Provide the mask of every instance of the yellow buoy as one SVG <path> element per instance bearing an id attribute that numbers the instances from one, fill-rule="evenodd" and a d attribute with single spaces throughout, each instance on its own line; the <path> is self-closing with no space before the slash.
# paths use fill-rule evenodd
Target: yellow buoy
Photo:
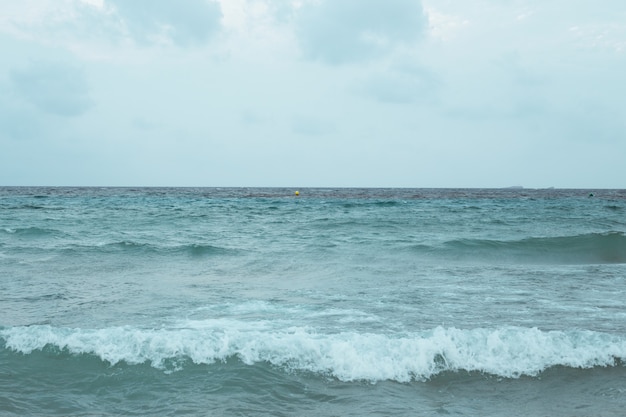
<path id="1" fill-rule="evenodd" d="M 299 196 L 300 192 L 299 194 L 299 191 L 295 191 L 295 195 L 298 196 Z"/>

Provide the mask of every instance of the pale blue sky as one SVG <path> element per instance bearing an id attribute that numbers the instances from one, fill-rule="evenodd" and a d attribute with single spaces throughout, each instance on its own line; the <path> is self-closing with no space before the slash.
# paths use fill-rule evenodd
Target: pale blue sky
<path id="1" fill-rule="evenodd" d="M 271 0 L 0 0 L 0 185 L 277 186 L 505 187 L 515 185 L 535 187 L 625 188 L 626 177 L 626 2 L 617 0 Z"/>

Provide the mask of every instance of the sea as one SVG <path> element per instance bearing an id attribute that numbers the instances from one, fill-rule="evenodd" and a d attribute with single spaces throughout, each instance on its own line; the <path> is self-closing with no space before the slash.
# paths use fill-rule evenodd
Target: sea
<path id="1" fill-rule="evenodd" d="M 0 416 L 626 416 L 626 190 L 528 189 L 220 188 L 0 187 Z"/>

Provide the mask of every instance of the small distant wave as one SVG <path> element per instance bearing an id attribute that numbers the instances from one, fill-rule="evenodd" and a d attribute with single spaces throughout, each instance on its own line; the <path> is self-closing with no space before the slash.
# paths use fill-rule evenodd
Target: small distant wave
<path id="1" fill-rule="evenodd" d="M 583 330 L 561 331 L 545 331 L 535 328 L 508 327 L 493 329 L 461 329 L 440 327 L 418 334 L 393 335 L 349 332 L 325 334 L 301 327 L 274 329 L 266 323 L 245 323 L 232 320 L 210 320 L 202 322 L 188 322 L 186 327 L 163 329 L 139 329 L 130 326 L 100 329 L 74 329 L 41 325 L 0 329 L 0 348 L 26 355 L 44 351 L 49 355 L 91 355 L 112 365 L 120 363 L 134 365 L 147 363 L 165 371 L 177 371 L 194 364 L 210 364 L 235 358 L 245 364 L 268 363 L 290 371 L 301 371 L 333 376 L 342 381 L 377 381 L 388 380 L 400 382 L 423 381 L 447 372 L 479 372 L 506 378 L 539 375 L 542 371 L 554 367 L 584 368 L 621 366 L 626 357 L 626 339 L 607 334 Z"/>
<path id="2" fill-rule="evenodd" d="M 190 245 L 184 245 L 176 249 L 192 256 L 201 256 L 220 255 L 233 254 L 237 251 L 222 247 L 211 245 L 192 244 Z"/>
<path id="3" fill-rule="evenodd" d="M 369 206 L 379 208 L 390 208 L 404 205 L 406 201 L 402 200 L 393 200 L 368 200 L 364 201 L 354 200 L 348 201 L 341 204 L 341 207 L 345 209 Z"/>
<path id="4" fill-rule="evenodd" d="M 122 252 L 142 254 L 170 254 L 187 255 L 193 257 L 201 257 L 206 256 L 231 254 L 236 251 L 222 247 L 206 244 L 195 244 L 197 243 L 167 246 L 155 244 L 138 242 L 127 240 L 107 244 L 100 246 L 93 246 L 88 248 L 93 250 L 105 252 Z M 85 250 L 87 248 L 81 247 L 79 248 L 73 248 L 73 250 Z"/>
<path id="5" fill-rule="evenodd" d="M 53 229 L 34 227 L 27 227 L 23 228 L 6 228 L 0 229 L 4 233 L 18 236 L 29 237 L 39 237 L 52 236 L 62 234 L 60 231 Z"/>
<path id="6" fill-rule="evenodd" d="M 372 204 L 378 207 L 394 207 L 403 205 L 405 203 L 401 200 L 387 200 L 383 201 L 377 201 Z"/>
<path id="7" fill-rule="evenodd" d="M 626 236 L 620 232 L 610 232 L 606 233 L 593 233 L 574 236 L 530 238 L 514 241 L 507 241 L 476 239 L 460 239 L 447 242 L 439 247 L 416 246 L 415 249 L 420 252 L 427 252 L 450 259 L 454 259 L 501 262 L 545 263 L 552 264 L 599 264 L 626 263 Z"/>
<path id="8" fill-rule="evenodd" d="M 173 245 L 127 240 L 117 241 L 106 243 L 97 242 L 85 243 L 74 243 L 71 238 L 59 231 L 51 229 L 28 228 L 22 229 L 7 229 L 0 229 L 0 234 L 20 236 L 22 240 L 27 240 L 31 242 L 37 242 L 42 238 L 46 246 L 45 250 L 50 255 L 57 253 L 70 256 L 86 254 L 118 255 L 122 254 L 127 255 L 148 256 L 152 255 L 159 256 L 186 256 L 194 258 L 201 257 L 238 254 L 238 250 L 215 245 L 195 243 Z M 39 250 L 35 247 L 30 247 L 29 250 Z M 49 238 L 61 238 L 53 241 Z"/>
<path id="9" fill-rule="evenodd" d="M 17 205 L 5 205 L 1 208 L 11 210 L 37 210 L 56 211 L 65 210 L 65 207 L 59 206 L 40 205 L 36 204 L 19 204 Z"/>

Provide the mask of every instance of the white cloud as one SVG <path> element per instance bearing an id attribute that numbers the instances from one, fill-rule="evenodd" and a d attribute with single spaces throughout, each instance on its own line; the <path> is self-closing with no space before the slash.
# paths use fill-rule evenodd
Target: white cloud
<path id="1" fill-rule="evenodd" d="M 105 44 L 119 45 L 130 42 L 145 46 L 156 45 L 169 45 L 186 46 L 203 44 L 219 32 L 221 26 L 222 12 L 219 2 L 210 0 L 57 0 L 25 0 L 21 2 L 12 2 L 6 5 L 0 17 L 0 30 L 11 34 L 22 39 L 32 40 L 45 44 L 77 50 L 87 44 L 101 47 Z"/>
<path id="2" fill-rule="evenodd" d="M 113 6 L 124 23 L 136 39 L 153 43 L 159 43 L 171 41 L 180 45 L 186 45 L 206 42 L 219 28 L 222 15 L 219 3 L 207 0 L 110 0 L 106 1 Z"/>
<path id="3" fill-rule="evenodd" d="M 298 115 L 293 118 L 292 124 L 292 128 L 295 133 L 310 136 L 314 136 L 323 135 L 334 132 L 336 128 L 333 124 L 326 121 L 317 119 L 310 116 L 302 115 Z"/>
<path id="4" fill-rule="evenodd" d="M 333 64 L 367 60 L 389 51 L 398 43 L 411 43 L 422 35 L 426 26 L 426 20 L 419 0 L 344 0 L 340 1 L 324 0 L 320 2 L 308 3 L 297 11 L 296 32 L 305 57 Z"/>
<path id="5" fill-rule="evenodd" d="M 22 99 L 46 113 L 69 117 L 81 115 L 91 107 L 93 103 L 89 95 L 88 86 L 83 74 L 79 69 L 63 63 L 34 61 L 26 68 L 12 70 L 11 75 L 12 86 Z"/>
<path id="6" fill-rule="evenodd" d="M 355 90 L 382 103 L 408 104 L 425 104 L 432 105 L 438 101 L 439 91 L 441 87 L 441 82 L 436 75 L 427 70 L 416 65 L 405 66 L 397 65 L 393 65 L 374 70 L 370 73 L 356 85 Z"/>

